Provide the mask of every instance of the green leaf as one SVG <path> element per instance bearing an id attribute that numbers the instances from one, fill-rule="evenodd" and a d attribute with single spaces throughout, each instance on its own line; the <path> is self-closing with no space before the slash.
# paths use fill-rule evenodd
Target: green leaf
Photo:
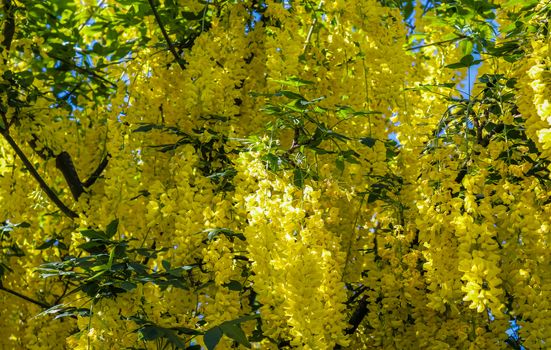
<path id="1" fill-rule="evenodd" d="M 340 154 L 346 162 L 354 164 L 360 164 L 359 160 L 357 159 L 359 156 L 359 154 L 352 150 L 346 150 L 348 151 L 344 151 L 340 152 Z"/>
<path id="2" fill-rule="evenodd" d="M 235 280 L 230 280 L 229 282 L 224 284 L 223 286 L 233 291 L 242 291 L 243 287 L 241 283 Z"/>
<path id="3" fill-rule="evenodd" d="M 168 126 L 155 124 L 150 124 L 146 123 L 133 130 L 133 132 L 148 132 L 152 130 L 160 130 L 167 131 L 174 134 L 182 136 L 183 135 L 187 135 L 176 127 L 172 126 Z"/>
<path id="4" fill-rule="evenodd" d="M 79 248 L 91 253 L 92 252 L 95 250 L 93 249 L 99 247 L 103 247 L 106 245 L 105 242 L 94 240 L 92 241 L 86 242 L 82 244 L 78 245 L 78 249 Z"/>
<path id="5" fill-rule="evenodd" d="M 379 194 L 377 193 L 372 192 L 368 195 L 368 199 L 367 201 L 368 203 L 372 203 L 376 201 L 378 198 L 379 200 Z"/>
<path id="6" fill-rule="evenodd" d="M 468 54 L 461 58 L 459 62 L 447 65 L 446 68 L 456 69 L 461 68 L 469 67 L 478 64 L 482 62 L 481 60 L 474 60 L 474 57 L 470 54 Z"/>
<path id="7" fill-rule="evenodd" d="M 223 234 L 224 235 L 231 241 L 233 241 L 234 237 L 236 237 L 243 241 L 245 240 L 245 236 L 241 233 L 237 233 L 227 228 L 215 228 L 211 229 L 207 229 L 201 232 L 206 232 L 207 234 L 207 240 L 211 241 L 212 240 L 216 238 L 219 234 Z"/>
<path id="8" fill-rule="evenodd" d="M 246 315 L 236 319 L 229 321 L 225 322 L 228 323 L 241 323 L 247 321 L 258 319 L 260 318 L 260 315 L 258 314 L 254 314 L 250 315 Z"/>
<path id="9" fill-rule="evenodd" d="M 203 338 L 204 342 L 207 347 L 208 350 L 213 350 L 219 342 L 223 335 L 223 332 L 221 328 L 217 326 L 206 331 Z"/>
<path id="10" fill-rule="evenodd" d="M 120 219 L 114 219 L 114 220 L 110 222 L 107 226 L 105 231 L 105 235 L 109 238 L 113 237 L 116 233 L 118 228 L 119 220 Z"/>
<path id="11" fill-rule="evenodd" d="M 137 286 L 136 284 L 131 282 L 125 281 L 124 281 L 120 283 L 120 287 L 126 291 L 130 291 L 136 288 Z"/>
<path id="12" fill-rule="evenodd" d="M 147 267 L 142 264 L 137 263 L 133 262 L 128 262 L 128 265 L 129 269 L 136 271 L 136 273 L 143 275 L 147 273 Z"/>
<path id="13" fill-rule="evenodd" d="M 139 340 L 145 340 L 147 341 L 154 340 L 163 336 L 164 333 L 163 330 L 158 327 L 151 325 L 146 325 L 138 330 L 138 336 Z"/>
<path id="14" fill-rule="evenodd" d="M 104 231 L 98 231 L 90 229 L 85 229 L 87 230 L 81 230 L 80 232 L 83 236 L 92 240 L 102 240 L 107 241 L 110 239 L 102 232 Z"/>
<path id="15" fill-rule="evenodd" d="M 53 238 L 49 238 L 43 243 L 37 247 L 35 249 L 42 250 L 52 247 L 56 241 L 57 240 Z"/>
<path id="16" fill-rule="evenodd" d="M 162 129 L 162 126 L 153 124 L 145 124 L 133 130 L 133 132 L 146 132 L 150 131 L 154 129 Z"/>
<path id="17" fill-rule="evenodd" d="M 175 328 L 170 328 L 174 330 L 179 334 L 194 335 L 202 335 L 203 333 L 203 332 L 185 327 L 173 327 Z"/>
<path id="18" fill-rule="evenodd" d="M 186 19 L 191 21 L 198 20 L 202 19 L 204 10 L 202 10 L 196 13 L 188 11 L 182 11 L 180 14 L 182 18 Z"/>
<path id="19" fill-rule="evenodd" d="M 294 185 L 299 188 L 303 188 L 304 186 L 304 174 L 302 170 L 298 168 L 295 168 L 294 171 Z"/>
<path id="20" fill-rule="evenodd" d="M 238 324 L 233 323 L 230 321 L 231 322 L 226 322 L 221 324 L 220 327 L 225 335 L 236 341 L 240 344 L 245 346 L 248 348 L 252 347 L 251 346 L 244 332 Z"/>
<path id="21" fill-rule="evenodd" d="M 173 345 L 177 348 L 184 349 L 185 347 L 185 341 L 181 338 L 176 335 L 174 331 L 167 329 L 165 329 L 164 335 L 167 340 Z"/>
<path id="22" fill-rule="evenodd" d="M 270 80 L 277 83 L 284 85 L 298 87 L 308 85 L 312 85 L 315 83 L 314 82 L 306 80 L 301 79 L 295 76 L 292 76 L 285 80 L 281 80 L 269 79 Z"/>
<path id="23" fill-rule="evenodd" d="M 367 137 L 363 137 L 365 138 L 360 138 L 360 142 L 364 145 L 365 145 L 371 148 L 374 146 L 377 140 L 375 138 Z"/>
<path id="24" fill-rule="evenodd" d="M 10 70 L 6 70 L 2 75 L 3 79 L 8 80 L 8 81 L 14 78 L 12 77 L 14 76 L 12 71 Z"/>
<path id="25" fill-rule="evenodd" d="M 281 166 L 282 162 L 281 158 L 271 153 L 269 153 L 262 157 L 262 160 L 267 162 L 267 164 L 270 170 L 275 171 L 279 170 L 280 166 Z"/>
<path id="26" fill-rule="evenodd" d="M 343 172 L 345 167 L 344 160 L 344 159 L 340 154 L 336 159 L 336 166 L 339 171 Z"/>
<path id="27" fill-rule="evenodd" d="M 26 88 L 32 85 L 32 84 L 34 80 L 34 76 L 32 72 L 30 71 L 22 71 L 24 72 L 20 72 L 15 75 L 17 81 L 21 87 Z"/>
<path id="28" fill-rule="evenodd" d="M 459 43 L 459 47 L 464 55 L 469 55 L 472 53 L 473 49 L 473 42 L 470 40 L 464 40 Z"/>
<path id="29" fill-rule="evenodd" d="M 297 93 L 287 90 L 281 90 L 276 93 L 276 96 L 282 96 L 286 97 L 290 99 L 302 101 L 307 101 L 307 99 L 301 95 Z"/>

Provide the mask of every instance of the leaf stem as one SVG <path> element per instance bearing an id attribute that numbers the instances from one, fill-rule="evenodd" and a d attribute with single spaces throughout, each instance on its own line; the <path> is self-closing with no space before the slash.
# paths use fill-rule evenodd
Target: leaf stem
<path id="1" fill-rule="evenodd" d="M 305 53 L 307 48 L 308 48 L 314 28 L 318 21 L 317 14 L 315 14 L 315 17 L 312 24 L 309 29 L 304 45 L 303 49 L 303 53 Z M 321 0 L 320 1 L 318 5 L 317 10 L 320 10 L 324 2 L 325 1 Z"/>
<path id="2" fill-rule="evenodd" d="M 407 51 L 409 51 L 421 49 L 427 47 L 440 45 L 450 43 L 468 38 L 468 37 L 464 35 L 461 35 L 454 38 L 446 40 L 436 42 L 432 43 L 415 46 L 413 47 L 407 48 Z"/>

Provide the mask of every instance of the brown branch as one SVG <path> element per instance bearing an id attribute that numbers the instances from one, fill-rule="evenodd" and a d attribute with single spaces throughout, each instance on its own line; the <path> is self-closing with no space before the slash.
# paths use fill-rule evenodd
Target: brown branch
<path id="1" fill-rule="evenodd" d="M 45 303 L 39 301 L 31 298 L 16 291 L 10 289 L 3 286 L 2 282 L 0 280 L 0 290 L 4 291 L 19 298 L 32 303 L 46 309 L 51 307 Z"/>
<path id="2" fill-rule="evenodd" d="M 50 52 L 46 54 L 51 58 L 59 61 L 68 65 L 72 68 L 80 73 L 85 74 L 86 74 L 103 82 L 115 88 L 117 87 L 117 84 L 111 81 L 100 75 L 92 70 L 82 67 L 73 62 L 69 61 L 65 59 L 55 55 Z"/>
<path id="3" fill-rule="evenodd" d="M 368 313 L 368 307 L 367 309 L 368 303 L 367 296 L 363 296 L 361 300 L 359 301 L 357 306 L 348 322 L 350 327 L 345 330 L 345 334 L 352 335 L 357 329 L 365 317 Z M 335 350 L 343 348 L 338 344 L 334 346 Z"/>
<path id="4" fill-rule="evenodd" d="M 48 147 L 43 145 L 42 148 L 39 148 L 39 140 L 36 134 L 33 133 L 30 141 L 28 141 L 29 146 L 31 147 L 38 156 L 44 160 L 47 160 L 54 157 L 54 154 L 52 150 Z"/>
<path id="5" fill-rule="evenodd" d="M 168 45 L 168 47 L 170 51 L 175 58 L 181 69 L 184 70 L 185 66 L 181 58 L 176 51 L 176 50 L 162 22 L 159 14 L 155 6 L 154 1 L 155 0 L 148 0 L 149 4 L 151 8 L 155 18 L 161 30 L 163 36 Z"/>
<path id="6" fill-rule="evenodd" d="M 82 183 L 80 180 L 71 157 L 65 150 L 56 156 L 56 166 L 62 173 L 69 187 L 75 201 L 78 201 L 80 195 L 84 192 L 84 188 Z"/>
<path id="7" fill-rule="evenodd" d="M 78 218 L 78 214 L 73 211 L 66 206 L 59 198 L 56 194 L 46 183 L 34 167 L 33 165 L 15 141 L 9 134 L 7 130 L 3 128 L 0 128 L 0 132 L 2 135 L 22 161 L 25 166 L 31 174 L 39 184 L 41 188 L 55 205 L 63 212 L 63 214 L 72 219 Z"/>
<path id="8" fill-rule="evenodd" d="M 111 154 L 106 155 L 98 166 L 85 182 L 81 181 L 75 167 L 71 157 L 69 153 L 65 151 L 61 152 L 56 156 L 53 150 L 46 146 L 41 149 L 39 149 L 37 144 L 39 140 L 36 134 L 32 134 L 32 139 L 28 142 L 31 147 L 42 159 L 47 160 L 56 157 L 56 167 L 63 175 L 70 189 L 74 199 L 77 201 L 85 191 L 84 188 L 87 188 L 94 184 L 108 164 L 108 159 Z"/>
<path id="9" fill-rule="evenodd" d="M 368 309 L 367 307 L 368 303 L 367 296 L 363 296 L 361 300 L 360 300 L 349 321 L 350 327 L 344 332 L 349 335 L 354 333 L 357 329 L 367 314 L 368 313 Z"/>
<path id="10" fill-rule="evenodd" d="M 90 176 L 82 185 L 87 188 L 93 185 L 99 177 L 108 164 L 108 158 L 112 156 L 108 153 L 103 159 L 96 169 Z"/>

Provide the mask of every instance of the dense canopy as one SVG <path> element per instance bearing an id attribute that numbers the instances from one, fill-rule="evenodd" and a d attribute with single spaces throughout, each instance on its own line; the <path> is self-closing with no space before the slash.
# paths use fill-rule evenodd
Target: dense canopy
<path id="1" fill-rule="evenodd" d="M 2 0 L 0 46 L 0 349 L 439 349 L 542 349 L 551 348 L 551 75 L 549 22 L 551 2 L 541 0 Z"/>

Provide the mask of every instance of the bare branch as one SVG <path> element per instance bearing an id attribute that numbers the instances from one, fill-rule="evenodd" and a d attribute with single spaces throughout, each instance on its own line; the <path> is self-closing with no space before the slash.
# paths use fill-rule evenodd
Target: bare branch
<path id="1" fill-rule="evenodd" d="M 50 308 L 50 306 L 45 303 L 39 301 L 31 298 L 18 292 L 5 287 L 3 285 L 0 280 L 0 290 L 4 291 L 21 299 L 25 300 L 41 307 L 45 309 Z"/>
<path id="2" fill-rule="evenodd" d="M 78 218 L 78 214 L 73 211 L 66 206 L 59 198 L 53 190 L 49 187 L 41 176 L 37 171 L 21 149 L 10 135 L 6 129 L 0 128 L 0 132 L 12 148 L 22 161 L 25 166 L 31 174 L 39 184 L 41 188 L 55 205 L 63 212 L 63 214 L 72 219 Z"/>
<path id="3" fill-rule="evenodd" d="M 84 192 L 84 188 L 80 180 L 71 157 L 65 150 L 56 156 L 56 166 L 62 173 L 69 187 L 75 201 L 78 201 L 80 195 Z"/>
<path id="4" fill-rule="evenodd" d="M 83 184 L 83 186 L 87 188 L 93 185 L 95 182 L 99 177 L 108 164 L 108 158 L 112 156 L 108 153 L 103 159 L 96 169 L 90 176 Z"/>
<path id="5" fill-rule="evenodd" d="M 155 6 L 154 1 L 155 0 L 148 0 L 150 6 L 152 10 L 156 20 L 161 30 L 162 34 L 168 45 L 168 48 L 175 58 L 181 69 L 185 70 L 185 66 L 181 58 L 176 51 L 176 50 L 162 22 L 159 14 Z"/>

